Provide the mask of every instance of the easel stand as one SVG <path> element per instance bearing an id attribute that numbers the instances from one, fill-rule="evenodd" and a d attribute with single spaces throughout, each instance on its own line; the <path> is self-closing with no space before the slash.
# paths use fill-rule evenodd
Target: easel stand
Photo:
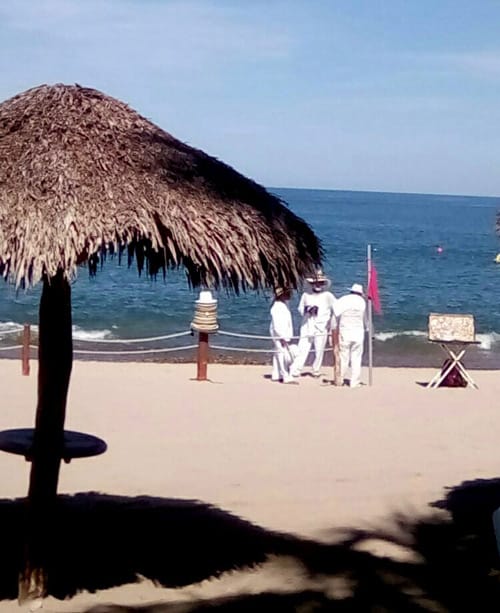
<path id="1" fill-rule="evenodd" d="M 438 342 L 441 347 L 450 359 L 448 366 L 443 370 L 438 371 L 429 383 L 428 382 L 427 388 L 438 388 L 452 370 L 456 367 L 470 386 L 478 390 L 478 387 L 462 363 L 463 356 L 464 356 L 469 345 L 475 345 L 480 344 L 479 341 L 462 342 L 458 341 L 451 341 L 447 342 L 441 341 L 429 341 L 432 342 Z"/>

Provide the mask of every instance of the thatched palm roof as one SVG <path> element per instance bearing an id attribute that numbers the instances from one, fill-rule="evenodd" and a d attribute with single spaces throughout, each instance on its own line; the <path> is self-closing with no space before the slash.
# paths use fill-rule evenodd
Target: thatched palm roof
<path id="1" fill-rule="evenodd" d="M 321 262 L 321 247 L 310 227 L 287 208 L 278 198 L 225 164 L 179 141 L 119 101 L 93 89 L 59 84 L 31 89 L 0 104 L 0 266 L 2 274 L 18 283 L 36 283 L 45 274 L 52 277 L 60 267 L 71 276 L 77 266 L 104 247 L 129 245 L 141 259 L 159 253 L 155 264 L 185 267 L 193 285 L 260 288 L 280 284 L 296 285 Z"/>

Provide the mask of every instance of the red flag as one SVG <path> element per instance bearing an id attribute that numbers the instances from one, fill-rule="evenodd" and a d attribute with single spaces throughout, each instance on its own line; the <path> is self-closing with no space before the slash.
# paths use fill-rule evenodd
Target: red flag
<path id="1" fill-rule="evenodd" d="M 370 276 L 368 284 L 368 290 L 367 295 L 368 299 L 372 301 L 373 306 L 375 313 L 380 314 L 382 313 L 381 305 L 380 301 L 378 285 L 377 276 L 377 272 L 375 267 L 372 262 Z"/>

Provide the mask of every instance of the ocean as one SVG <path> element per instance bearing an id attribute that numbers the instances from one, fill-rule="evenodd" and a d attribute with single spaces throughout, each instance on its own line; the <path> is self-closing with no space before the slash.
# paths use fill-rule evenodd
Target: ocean
<path id="1" fill-rule="evenodd" d="M 471 368 L 500 368 L 500 265 L 493 260 L 500 249 L 500 239 L 495 232 L 495 216 L 500 207 L 500 198 L 298 189 L 269 188 L 311 225 L 322 241 L 325 251 L 324 271 L 332 280 L 332 290 L 337 297 L 345 293 L 355 281 L 366 286 L 367 266 L 367 245 L 371 243 L 373 260 L 377 270 L 383 314 L 374 316 L 374 365 L 409 366 L 436 366 L 445 357 L 439 348 L 427 341 L 427 322 L 429 312 L 454 313 L 473 313 L 479 345 L 467 351 L 465 362 Z M 89 358 L 89 354 L 78 354 L 80 350 L 130 351 L 142 348 L 156 351 L 139 357 L 132 354 L 100 354 L 103 359 L 193 359 L 194 350 L 159 353 L 159 348 L 196 344 L 196 338 L 186 336 L 154 342 L 127 343 L 126 339 L 150 338 L 189 330 L 198 291 L 189 288 L 184 271 L 168 271 L 166 280 L 138 276 L 135 266 L 119 265 L 117 259 L 108 259 L 95 278 L 89 277 L 86 267 L 82 268 L 72 287 L 74 333 L 76 357 Z M 271 298 L 270 292 L 250 293 L 235 296 L 222 291 L 213 293 L 217 299 L 220 330 L 224 332 L 267 336 Z M 0 284 L 0 348 L 17 343 L 22 323 L 31 323 L 36 334 L 40 287 L 16 291 L 9 283 Z M 213 349 L 213 355 L 220 361 L 268 362 L 269 342 L 264 339 L 242 338 L 218 334 L 211 337 L 211 346 L 234 349 Z M 291 303 L 295 327 L 298 331 L 299 317 L 296 308 L 299 296 L 295 294 Z M 121 340 L 125 342 L 105 344 L 102 340 Z M 4 358 L 10 352 L 0 352 Z"/>

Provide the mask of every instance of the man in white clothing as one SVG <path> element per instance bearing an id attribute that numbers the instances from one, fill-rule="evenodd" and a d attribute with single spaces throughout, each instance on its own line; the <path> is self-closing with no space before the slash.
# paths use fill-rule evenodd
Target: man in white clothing
<path id="1" fill-rule="evenodd" d="M 290 366 L 292 361 L 291 348 L 290 342 L 293 336 L 293 326 L 291 313 L 287 303 L 291 296 L 291 290 L 287 288 L 276 288 L 274 301 L 270 311 L 271 317 L 270 330 L 270 334 L 273 339 L 275 350 L 272 363 L 273 367 L 271 377 L 273 381 L 280 381 L 287 384 L 292 383 L 296 383 L 290 373 Z"/>
<path id="2" fill-rule="evenodd" d="M 298 347 L 297 356 L 294 360 L 290 371 L 293 376 L 298 377 L 304 366 L 312 346 L 314 346 L 315 356 L 312 368 L 314 377 L 319 377 L 323 361 L 325 346 L 331 330 L 336 324 L 333 308 L 335 301 L 334 295 L 328 290 L 331 285 L 330 280 L 324 275 L 322 271 L 318 271 L 315 276 L 306 279 L 308 286 L 302 295 L 299 303 L 298 310 L 302 317 Z"/>
<path id="3" fill-rule="evenodd" d="M 366 325 L 366 302 L 363 296 L 363 288 L 361 284 L 354 283 L 351 288 L 350 293 L 340 298 L 335 302 L 334 309 L 335 316 L 338 318 L 339 334 L 339 342 L 342 382 L 345 379 L 349 363 L 351 367 L 350 387 L 357 387 L 361 385 L 360 379 L 361 375 L 361 365 L 364 341 L 364 336 Z"/>

